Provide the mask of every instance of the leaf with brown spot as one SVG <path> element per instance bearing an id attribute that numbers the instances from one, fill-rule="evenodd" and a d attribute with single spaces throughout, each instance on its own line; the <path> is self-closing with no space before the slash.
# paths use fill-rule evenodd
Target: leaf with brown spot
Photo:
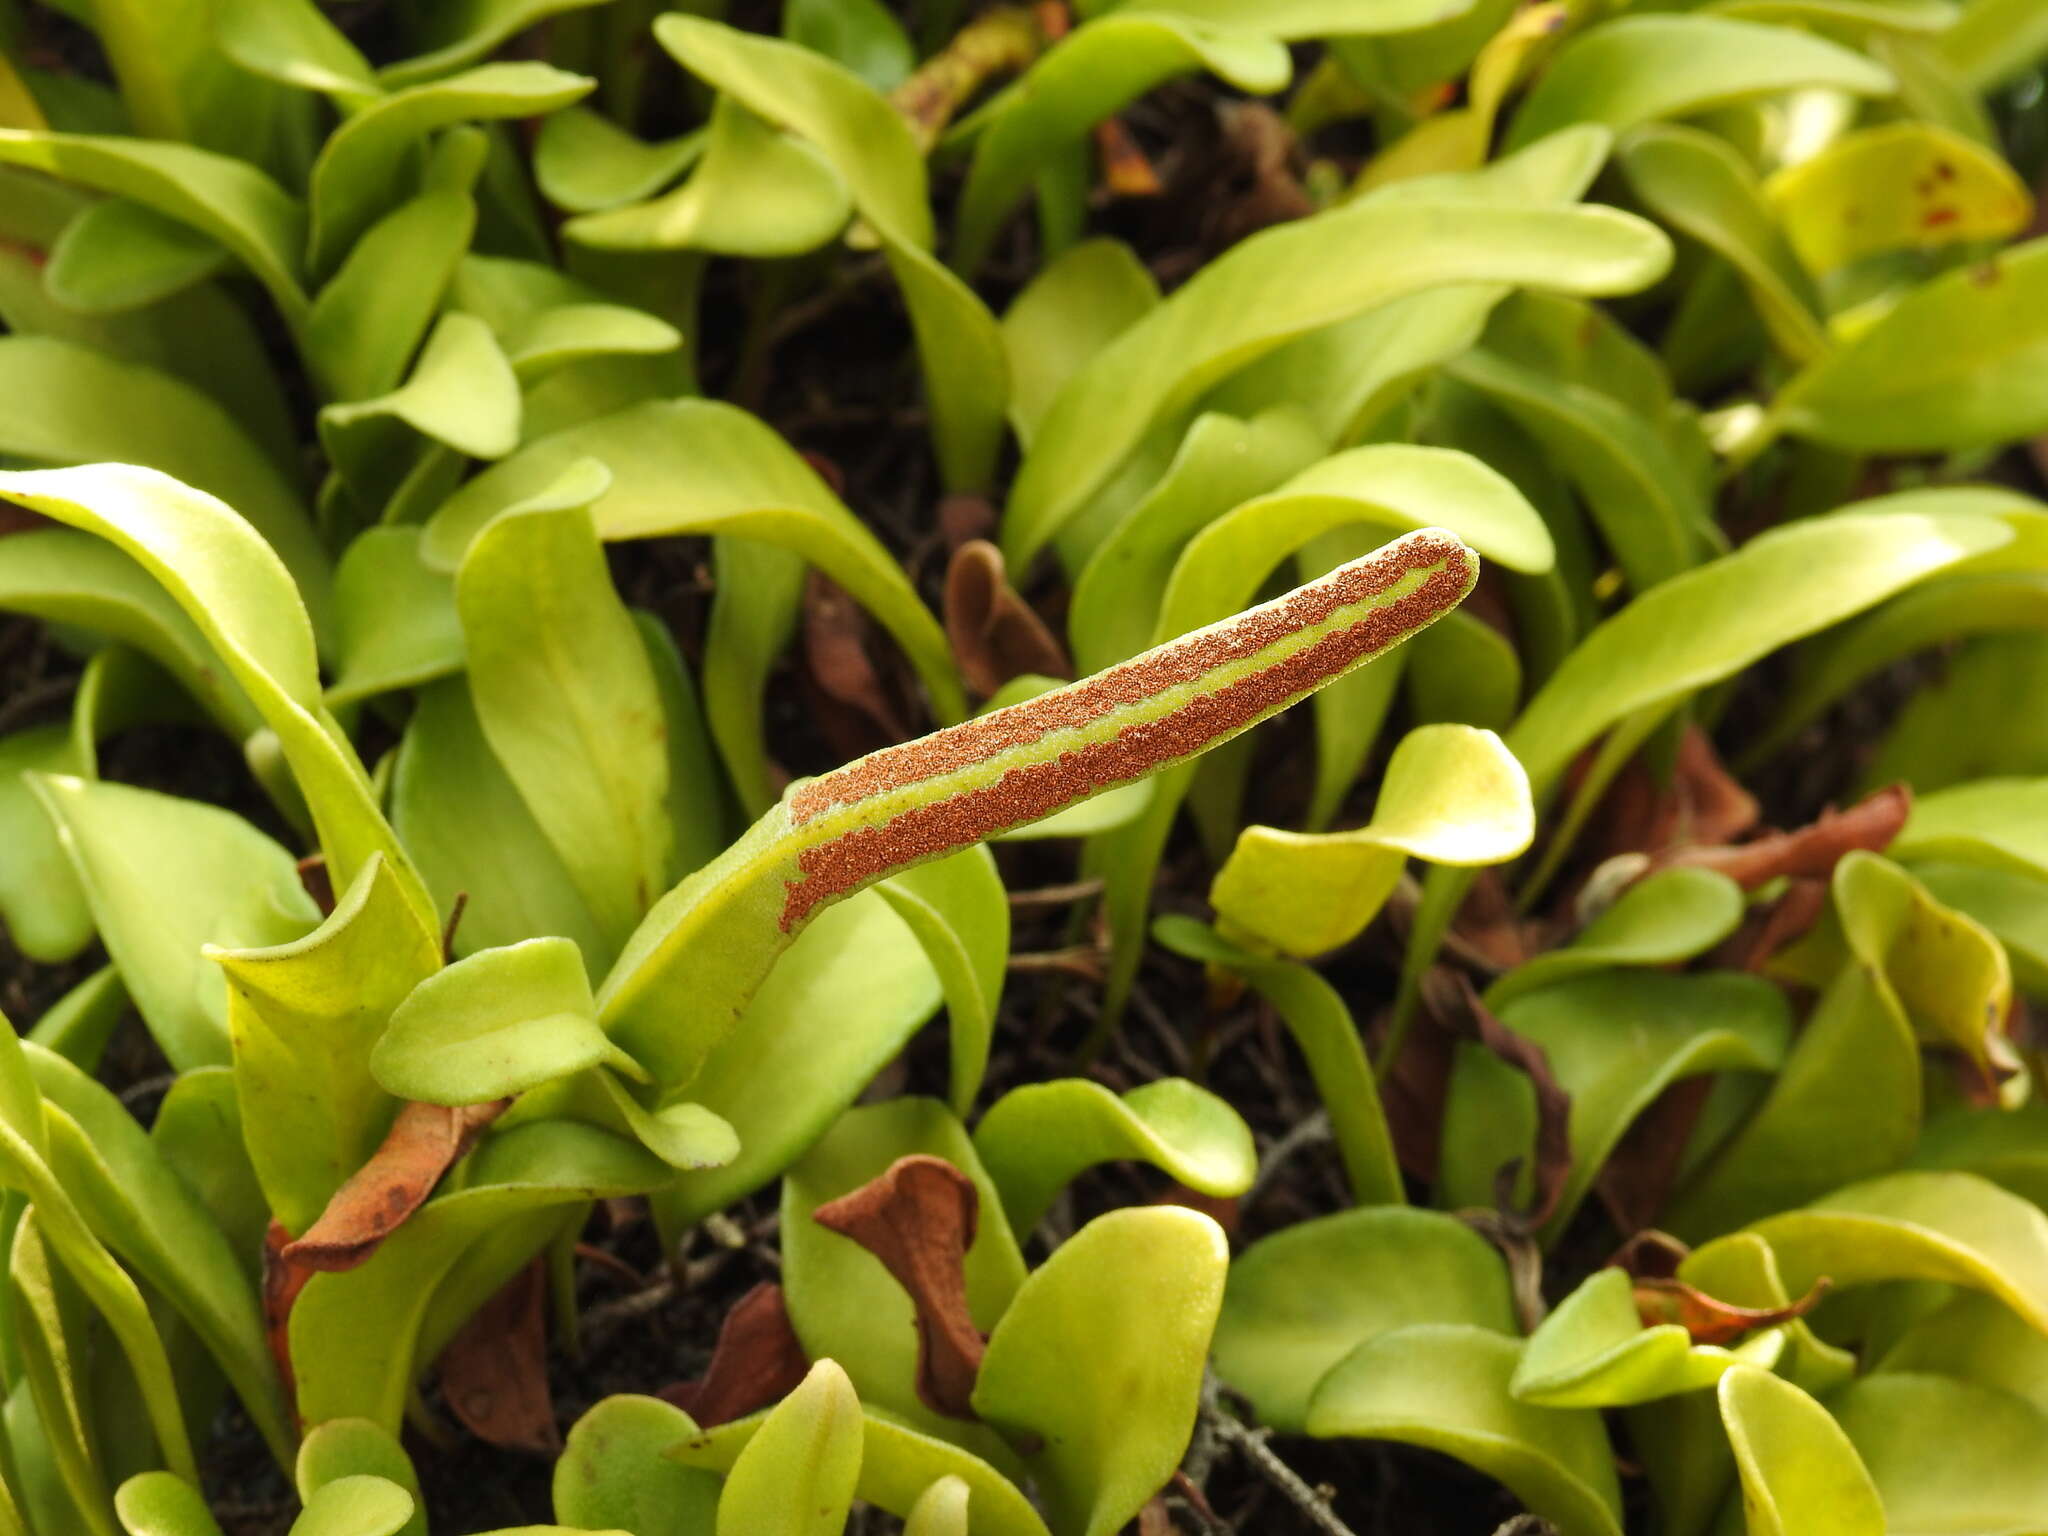
<path id="1" fill-rule="evenodd" d="M 976 1417 L 969 1403 L 986 1345 L 969 1312 L 964 1267 L 978 1224 L 978 1195 L 971 1178 L 941 1158 L 919 1154 L 900 1158 L 874 1180 L 813 1211 L 813 1220 L 869 1249 L 910 1297 L 916 1309 L 919 1345 L 917 1388 L 922 1399 L 936 1411 L 963 1420 Z"/>
<path id="2" fill-rule="evenodd" d="M 1038 614 L 1021 598 L 1007 580 L 1003 556 L 994 544 L 978 538 L 960 546 L 949 563 L 944 598 L 945 628 L 959 669 L 971 688 L 985 697 L 996 693 L 1012 679 L 1025 674 L 1064 677 L 1072 670 L 1064 651 Z"/>
<path id="3" fill-rule="evenodd" d="M 1755 1330 L 1779 1325 L 1809 1314 L 1830 1288 L 1832 1282 L 1823 1275 L 1806 1295 L 1787 1306 L 1764 1309 L 1743 1308 L 1721 1301 L 1678 1279 L 1638 1279 L 1634 1286 L 1635 1304 L 1646 1328 L 1674 1322 L 1684 1326 L 1695 1344 L 1725 1345 Z"/>
<path id="4" fill-rule="evenodd" d="M 377 1151 L 334 1195 L 317 1221 L 304 1234 L 281 1251 L 284 1259 L 310 1270 L 333 1272 L 354 1269 L 368 1260 L 380 1244 L 423 1204 L 446 1172 L 511 1102 L 509 1098 L 482 1104 L 449 1107 L 410 1101 L 402 1107 Z"/>
<path id="5" fill-rule="evenodd" d="M 1911 808 L 1911 793 L 1905 785 L 1899 783 L 1877 791 L 1843 812 L 1828 808 L 1811 825 L 1788 832 L 1773 832 L 1741 845 L 1679 847 L 1654 859 L 1650 871 L 1682 864 L 1712 869 L 1729 877 L 1751 890 L 1782 876 L 1827 880 L 1839 860 L 1854 850 L 1883 851 L 1903 827 Z"/>
<path id="6" fill-rule="evenodd" d="M 689 1414 L 703 1428 L 708 1429 L 737 1419 L 781 1400 L 802 1384 L 811 1365 L 790 1321 L 781 1285 L 765 1281 L 751 1288 L 726 1314 L 706 1374 L 696 1381 L 677 1382 L 655 1394 Z"/>
<path id="7" fill-rule="evenodd" d="M 561 1452 L 561 1437 L 554 1416 L 546 1369 L 546 1273 L 543 1261 L 536 1258 L 490 1298 L 446 1346 L 439 1360 L 441 1393 L 452 1413 L 477 1437 L 500 1448 L 553 1457 Z"/>

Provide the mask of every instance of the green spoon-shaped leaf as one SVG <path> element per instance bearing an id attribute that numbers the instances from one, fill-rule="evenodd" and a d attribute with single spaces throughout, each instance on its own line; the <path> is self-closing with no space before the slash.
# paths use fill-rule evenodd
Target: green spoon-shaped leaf
<path id="1" fill-rule="evenodd" d="M 1014 1438 L 1041 1447 L 1028 1456 L 1059 1536 L 1113 1536 L 1178 1467 L 1194 1427 L 1203 1370 L 1228 1268 L 1227 1241 L 1213 1220 L 1183 1207 L 1157 1206 L 1114 1211 L 1095 1219 L 1060 1246 L 1025 1282 L 991 1335 L 972 1399 L 976 1413 Z M 1072 1368 L 1081 1359 L 1092 1363 L 1085 1373 Z"/>
<path id="2" fill-rule="evenodd" d="M 1283 953 L 1305 958 L 1335 948 L 1360 932 L 1387 901 L 1410 856 L 1441 864 L 1476 865 L 1504 862 L 1526 849 L 1534 833 L 1533 811 L 1522 766 L 1493 733 L 1457 724 L 1418 727 L 1394 750 L 1372 821 L 1356 831 L 1302 835 L 1259 825 L 1244 830 L 1209 895 L 1227 934 L 1246 936 Z"/>
<path id="3" fill-rule="evenodd" d="M 730 1467 L 718 1501 L 717 1536 L 839 1536 L 854 1498 L 862 1456 L 862 1410 L 850 1380 L 836 1362 L 817 1360 L 803 1383 L 769 1413 Z"/>
<path id="4" fill-rule="evenodd" d="M 1884 1536 L 1889 1528 L 1877 1488 L 1849 1438 L 1825 1409 L 1795 1385 L 1752 1365 L 1732 1368 L 1721 1379 L 1717 1398 L 1740 1473 L 1748 1536 Z"/>
<path id="5" fill-rule="evenodd" d="M 688 1415 L 659 1398 L 621 1393 L 603 1399 L 586 1411 L 569 1431 L 562 1456 L 555 1463 L 551 1488 L 556 1519 L 577 1530 L 615 1528 L 641 1536 L 713 1536 L 721 1480 L 712 1473 L 678 1464 L 671 1455 L 675 1447 L 698 1436 L 698 1427 Z"/>
<path id="6" fill-rule="evenodd" d="M 1183 1079 L 1170 1078 L 1148 1083 L 1119 1096 L 1092 1080 L 1068 1079 L 1014 1088 L 989 1109 L 975 1130 L 975 1147 L 998 1191 L 1012 1231 L 1021 1243 L 1032 1233 L 1059 1191 L 1084 1170 L 1103 1161 L 1140 1160 L 1152 1163 L 1181 1183 L 1206 1195 L 1229 1198 L 1246 1192 L 1256 1172 L 1256 1152 L 1249 1129 L 1227 1102 Z"/>
<path id="7" fill-rule="evenodd" d="M 594 1001 L 577 946 L 566 938 L 538 938 L 508 947 L 479 951 L 423 979 L 397 1006 L 371 1054 L 371 1069 L 381 1086 L 400 1098 L 446 1104 L 484 1103 L 602 1063 L 638 1077 L 637 1066 L 606 1039 L 596 1022 Z"/>
<path id="8" fill-rule="evenodd" d="M 2016 1396 L 1942 1376 L 1900 1372 L 1868 1376 L 1829 1400 L 1829 1409 L 1866 1467 L 1882 1499 L 1887 1536 L 1935 1536 L 1956 1531 L 2030 1533 L 2048 1530 L 2048 1414 Z"/>
<path id="9" fill-rule="evenodd" d="M 1219 1375 L 1250 1399 L 1261 1421 L 1286 1433 L 1305 1429 L 1318 1384 L 1357 1347 L 1385 1332 L 1424 1323 L 1457 1323 L 1511 1336 L 1518 1330 L 1505 1266 L 1496 1250 L 1472 1229 L 1446 1214 L 1382 1206 L 1301 1222 L 1253 1244 L 1232 1265 L 1212 1347 Z"/>
<path id="10" fill-rule="evenodd" d="M 1564 1298 L 1528 1339 L 1509 1388 L 1519 1401 L 1555 1408 L 1607 1408 L 1639 1403 L 1710 1387 L 1746 1358 L 1768 1369 L 1782 1347 L 1782 1334 L 1768 1333 L 1736 1350 L 1694 1344 L 1686 1328 L 1674 1323 L 1645 1326 L 1635 1306 L 1632 1277 L 1624 1269 L 1601 1268 Z"/>
<path id="11" fill-rule="evenodd" d="M 1669 246 L 1649 225 L 1611 210 L 1365 202 L 1266 231 L 1235 247 L 1110 342 L 1061 389 L 1047 412 L 1019 474 L 1005 517 L 1003 548 L 1013 567 L 1022 570 L 1161 422 L 1188 407 L 1222 377 L 1293 338 L 1425 288 L 1451 283 L 1526 283 L 1585 293 L 1627 292 L 1655 280 L 1668 260 Z"/>
<path id="12" fill-rule="evenodd" d="M 1710 870 L 1681 866 L 1660 872 L 1631 886 L 1567 944 L 1548 951 L 1509 971 L 1487 989 L 1484 1000 L 1496 1012 L 1515 998 L 1589 972 L 1620 967 L 1657 967 L 1678 964 L 1704 953 L 1730 935 L 1740 922 L 1744 904 L 1740 888 L 1730 878 Z"/>
<path id="13" fill-rule="evenodd" d="M 1185 917 L 1170 915 L 1156 920 L 1152 935 L 1172 951 L 1240 976 L 1276 1008 L 1300 1049 L 1325 1108 L 1355 1202 L 1366 1206 L 1404 1203 L 1406 1195 L 1380 1096 L 1357 1024 L 1339 992 L 1316 971 L 1298 963 L 1253 955 L 1228 942 L 1209 928 Z"/>
<path id="14" fill-rule="evenodd" d="M 1990 1293 L 2048 1334 L 2048 1217 L 2036 1207 L 1973 1174 L 1911 1170 L 1852 1185 L 1806 1207 L 1756 1222 L 1749 1229 L 1771 1245 L 1790 1291 L 1801 1293 L 1825 1275 L 1839 1288 L 1898 1279 L 1938 1280 Z"/>
<path id="15" fill-rule="evenodd" d="M 1613 1455 L 1599 1415 L 1591 1410 L 1544 1408 L 1520 1402 L 1508 1390 L 1523 1347 L 1520 1341 L 1471 1324 L 1431 1323 L 1385 1331 L 1356 1348 L 1317 1385 L 1307 1415 L 1307 1432 L 1321 1438 L 1353 1437 L 1397 1440 L 1450 1454 L 1503 1483 L 1536 1515 L 1552 1522 L 1563 1536 L 1620 1536 L 1620 1501 Z"/>
<path id="16" fill-rule="evenodd" d="M 969 1485 L 974 1531 L 992 1536 L 1047 1536 L 1046 1526 L 1020 1489 L 1003 1474 L 966 1451 L 905 1426 L 875 1410 L 864 1410 L 857 1496 L 862 1500 L 906 1519 L 935 1481 L 952 1476 Z M 727 1470 L 760 1432 L 766 1415 L 756 1415 L 715 1428 L 683 1444 L 672 1454 L 685 1466 Z M 669 1536 L 657 1528 L 654 1536 Z"/>

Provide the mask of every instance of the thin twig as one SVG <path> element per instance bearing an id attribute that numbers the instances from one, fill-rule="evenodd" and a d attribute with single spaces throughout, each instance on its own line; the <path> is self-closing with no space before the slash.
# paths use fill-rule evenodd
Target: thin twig
<path id="1" fill-rule="evenodd" d="M 1273 1144 L 1261 1162 L 1252 1185 L 1240 1202 L 1240 1210 L 1249 1209 L 1288 1161 L 1305 1149 L 1326 1143 L 1333 1139 L 1333 1131 L 1327 1110 L 1318 1109 L 1299 1122 Z"/>
<path id="2" fill-rule="evenodd" d="M 1249 1428 L 1216 1405 L 1204 1410 L 1217 1437 L 1241 1453 L 1248 1465 L 1299 1509 L 1313 1527 L 1327 1536 L 1357 1536 L 1348 1525 L 1338 1518 L 1322 1495 L 1276 1454 L 1266 1443 L 1271 1430 Z"/>
<path id="3" fill-rule="evenodd" d="M 1007 899 L 1012 908 L 1064 905 L 1088 899 L 1101 894 L 1106 884 L 1104 879 L 1099 877 L 1009 893 Z"/>

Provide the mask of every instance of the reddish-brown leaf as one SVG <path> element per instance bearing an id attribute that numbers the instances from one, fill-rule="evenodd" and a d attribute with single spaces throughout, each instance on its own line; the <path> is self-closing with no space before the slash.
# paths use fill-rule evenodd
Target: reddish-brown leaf
<path id="1" fill-rule="evenodd" d="M 1118 198 L 1148 198 L 1162 195 L 1164 186 L 1156 170 L 1129 130 L 1119 118 L 1111 117 L 1096 123 L 1094 137 L 1101 167 L 1103 188 L 1112 196 Z"/>
<path id="2" fill-rule="evenodd" d="M 999 526 L 1000 518 L 995 505 L 984 495 L 968 492 L 955 492 L 944 496 L 937 506 L 937 525 L 941 543 L 950 554 L 972 540 L 992 538 Z"/>
<path id="3" fill-rule="evenodd" d="M 1634 1288 L 1636 1307 L 1646 1327 L 1675 1322 L 1686 1328 L 1694 1344 L 1725 1345 L 1750 1332 L 1789 1321 L 1809 1313 L 1830 1288 L 1831 1281 L 1823 1275 L 1805 1296 L 1785 1307 L 1764 1309 L 1744 1308 L 1725 1303 L 1678 1279 L 1637 1279 Z"/>
<path id="4" fill-rule="evenodd" d="M 933 1410 L 958 1418 L 974 1418 L 970 1398 L 986 1346 L 968 1308 L 964 1263 L 978 1225 L 978 1194 L 972 1180 L 944 1159 L 922 1154 L 901 1158 L 867 1184 L 813 1211 L 813 1220 L 869 1249 L 910 1296 L 916 1308 L 919 1343 L 918 1392 Z"/>
<path id="5" fill-rule="evenodd" d="M 678 1382 L 656 1394 L 688 1413 L 704 1429 L 727 1423 L 781 1400 L 802 1383 L 811 1365 L 789 1319 L 782 1287 L 768 1281 L 752 1287 L 727 1313 L 705 1375 L 696 1381 Z"/>
<path id="6" fill-rule="evenodd" d="M 1425 978 L 1424 995 L 1433 1015 L 1459 1036 L 1479 1042 L 1491 1054 L 1528 1077 L 1534 1091 L 1538 1113 L 1531 1201 L 1519 1211 L 1512 1208 L 1512 1190 L 1519 1174 L 1519 1159 L 1503 1167 L 1498 1173 L 1497 1204 L 1529 1231 L 1541 1226 L 1555 1210 L 1572 1166 L 1569 1138 L 1570 1095 L 1556 1079 L 1543 1048 L 1505 1025 L 1485 1007 L 1465 975 L 1439 967 Z"/>
<path id="7" fill-rule="evenodd" d="M 267 1342 L 289 1401 L 296 1398 L 295 1374 L 290 1355 L 288 1326 L 290 1314 L 298 1295 L 315 1272 L 310 1266 L 295 1262 L 286 1255 L 291 1241 L 282 1223 L 272 1217 L 266 1230 L 262 1258 L 262 1302 Z"/>
<path id="8" fill-rule="evenodd" d="M 1668 782 L 1660 780 L 1638 756 L 1619 774 L 1601 802 L 1600 830 L 1593 845 L 1601 858 L 1629 852 L 1659 853 L 1678 844 L 1724 844 L 1755 826 L 1759 816 L 1758 802 L 1726 771 L 1706 733 L 1694 725 L 1683 734 Z M 1590 751 L 1580 766 L 1591 761 Z"/>
<path id="9" fill-rule="evenodd" d="M 1621 1233 L 1636 1234 L 1652 1226 L 1668 1200 L 1694 1129 L 1715 1079 L 1702 1075 L 1674 1082 L 1630 1125 L 1595 1179 L 1595 1189 Z"/>
<path id="10" fill-rule="evenodd" d="M 538 1259 L 528 1264 L 472 1317 L 443 1350 L 439 1363 L 441 1393 L 451 1411 L 472 1433 L 494 1446 L 545 1456 L 559 1455 L 561 1444 L 547 1379 L 545 1307 L 547 1284 L 544 1262 Z"/>
<path id="11" fill-rule="evenodd" d="M 401 1108 L 381 1146 L 332 1198 L 324 1212 L 305 1233 L 283 1249 L 283 1258 L 312 1271 L 345 1271 L 366 1262 L 385 1238 L 424 1203 L 449 1167 L 466 1152 L 480 1134 L 510 1103 L 509 1098 L 483 1104 L 451 1107 L 410 1102 Z"/>
<path id="12" fill-rule="evenodd" d="M 1038 614 L 1009 585 L 1000 549 L 986 540 L 971 540 L 956 550 L 948 567 L 944 599 L 945 626 L 954 657 L 970 687 L 986 697 L 1014 678 L 1027 673 L 1066 678 L 1071 670 L 1065 652 Z"/>
<path id="13" fill-rule="evenodd" d="M 1782 876 L 1827 880 L 1841 857 L 1854 850 L 1883 851 L 1903 827 L 1911 808 L 1911 792 L 1901 783 L 1878 791 L 1844 811 L 1825 810 L 1815 822 L 1790 832 L 1772 832 L 1744 844 L 1680 847 L 1655 858 L 1652 870 L 1682 865 L 1709 868 L 1726 875 L 1749 890 Z"/>
<path id="14" fill-rule="evenodd" d="M 1827 907 L 1828 883 L 1816 877 L 1792 876 L 1781 896 L 1764 907 L 1750 911 L 1737 931 L 1715 952 L 1715 962 L 1760 974 L 1775 954 L 1810 931 Z"/>
<path id="15" fill-rule="evenodd" d="M 816 723 L 840 752 L 857 757 L 906 739 L 911 732 L 868 648 L 872 623 L 848 592 L 815 569 L 806 579 L 802 635 L 807 676 L 817 693 Z"/>
<path id="16" fill-rule="evenodd" d="M 1240 1210 L 1241 1198 L 1206 1195 L 1176 1182 L 1168 1191 L 1155 1199 L 1152 1204 L 1178 1206 L 1197 1211 L 1210 1217 L 1227 1235 L 1236 1236 L 1241 1223 Z"/>

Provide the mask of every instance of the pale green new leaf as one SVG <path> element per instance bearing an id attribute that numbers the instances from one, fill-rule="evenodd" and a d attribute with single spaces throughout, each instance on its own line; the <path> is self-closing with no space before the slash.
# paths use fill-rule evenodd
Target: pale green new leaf
<path id="1" fill-rule="evenodd" d="M 427 135 L 455 124 L 495 119 L 540 116 L 575 102 L 590 91 L 596 82 L 535 62 L 490 63 L 451 77 L 405 88 L 379 98 L 348 118 L 326 141 L 312 169 L 308 198 L 310 211 L 307 264 L 316 275 L 331 273 L 351 246 L 375 220 L 402 199 L 407 155 Z"/>
<path id="2" fill-rule="evenodd" d="M 825 1358 L 815 1363 L 803 1383 L 769 1413 L 728 1470 L 718 1506 L 716 1536 L 840 1536 L 855 1495 L 863 1449 L 861 1406 L 850 1381 L 837 1363 Z"/>
<path id="3" fill-rule="evenodd" d="M 1657 967 L 1677 964 L 1706 952 L 1734 932 L 1745 910 L 1741 888 L 1726 876 L 1707 869 L 1681 866 L 1661 871 L 1633 885 L 1567 943 L 1541 953 L 1499 977 L 1484 993 L 1485 1004 L 1496 1012 L 1520 996 L 1592 971 L 1621 967 Z"/>
<path id="4" fill-rule="evenodd" d="M 1092 239 L 1079 244 L 1046 263 L 1005 310 L 1000 323 L 1012 381 L 1008 417 L 1021 443 L 1027 448 L 1059 388 L 1104 345 L 1159 303 L 1158 282 L 1128 245 L 1112 239 Z"/>
<path id="5" fill-rule="evenodd" d="M 948 1100 L 957 1114 L 967 1113 L 978 1095 L 987 1066 L 1010 953 L 1010 914 L 1006 891 L 992 855 L 982 846 L 910 870 L 881 883 L 876 889 L 917 937 L 945 989 L 950 1047 Z"/>
<path id="6" fill-rule="evenodd" d="M 51 297 L 69 309 L 86 313 L 112 312 L 154 304 L 216 274 L 228 258 L 224 248 L 191 226 L 158 213 L 140 204 L 115 198 L 89 206 L 69 223 L 51 250 L 43 281 Z"/>
<path id="7" fill-rule="evenodd" d="M 812 251 L 828 242 L 848 223 L 853 200 L 842 176 L 819 151 L 803 140 L 787 137 L 730 96 L 718 97 L 701 156 L 684 185 L 654 200 L 587 214 L 564 226 L 565 237 L 594 247 L 640 251 L 698 249 L 729 256 L 788 257 Z"/>
<path id="8" fill-rule="evenodd" d="M 1638 197 L 1665 222 L 1693 237 L 1726 259 L 1741 276 L 1778 349 L 1795 363 L 1811 361 L 1828 351 L 1831 344 L 1819 318 L 1819 298 L 1797 260 L 1751 167 L 1726 140 L 1700 130 L 1679 125 L 1648 125 L 1631 134 L 1621 146 L 1621 162 Z M 1809 268 L 1826 271 L 1808 259 Z"/>
<path id="9" fill-rule="evenodd" d="M 578 1530 L 618 1529 L 639 1536 L 712 1536 L 721 1480 L 711 1473 L 677 1464 L 670 1452 L 699 1435 L 698 1427 L 688 1415 L 659 1398 L 619 1393 L 602 1399 L 583 1414 L 569 1432 L 552 1476 L 553 1511 L 558 1520 Z"/>
<path id="10" fill-rule="evenodd" d="M 18 334 L 0 339 L 0 370 L 10 383 L 10 406 L 0 421 L 0 451 L 19 460 L 64 465 L 109 461 L 147 465 L 218 497 L 247 520 L 286 564 L 304 601 L 324 628 L 329 608 L 330 563 L 301 497 L 270 456 L 247 435 L 226 408 L 184 381 L 150 366 L 119 361 L 85 345 L 49 337 Z M 120 412 L 106 409 L 115 400 L 123 403 Z"/>
<path id="11" fill-rule="evenodd" d="M 427 894 L 378 808 L 364 771 L 322 702 L 312 630 L 286 569 L 250 527 L 222 503 L 155 471 L 122 464 L 0 474 L 0 495 L 106 538 L 143 564 L 187 613 L 271 728 L 309 805 L 334 880 L 345 887 L 374 853 L 383 852 L 426 921 L 433 921 Z"/>
<path id="12" fill-rule="evenodd" d="M 1955 1531 L 2032 1533 L 2048 1527 L 2048 1414 L 2021 1398 L 1938 1374 L 1880 1373 L 1857 1382 L 1828 1401 L 1829 1410 L 1862 1461 L 1883 1503 L 1886 1536 L 1942 1536 Z"/>
<path id="13" fill-rule="evenodd" d="M 1694 1345 L 1686 1328 L 1672 1322 L 1648 1326 L 1637 1311 L 1631 1275 L 1616 1267 L 1602 1267 L 1562 1299 L 1528 1338 L 1509 1388 L 1518 1401 L 1552 1408 L 1602 1408 L 1626 1406 L 1711 1387 L 1746 1357 L 1768 1369 L 1782 1346 L 1782 1335 L 1768 1332 L 1738 1352 L 1712 1345 Z"/>
<path id="14" fill-rule="evenodd" d="M 304 207 L 267 175 L 245 160 L 177 143 L 124 137 L 51 133 L 0 128 L 0 163 L 22 166 L 129 200 L 195 229 L 237 256 L 264 285 L 287 324 L 295 328 L 305 320 L 308 301 L 299 260 L 306 219 Z"/>

